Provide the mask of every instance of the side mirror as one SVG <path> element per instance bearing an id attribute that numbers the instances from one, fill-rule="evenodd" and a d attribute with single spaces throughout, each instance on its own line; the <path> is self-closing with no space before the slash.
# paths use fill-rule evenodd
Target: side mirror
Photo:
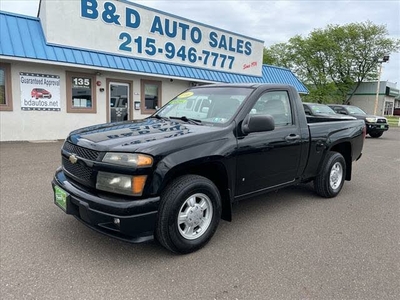
<path id="1" fill-rule="evenodd" d="M 259 132 L 270 131 L 274 130 L 275 126 L 274 118 L 270 115 L 249 115 L 243 120 L 242 127 L 242 131 L 244 134 L 248 134 L 254 132 Z"/>

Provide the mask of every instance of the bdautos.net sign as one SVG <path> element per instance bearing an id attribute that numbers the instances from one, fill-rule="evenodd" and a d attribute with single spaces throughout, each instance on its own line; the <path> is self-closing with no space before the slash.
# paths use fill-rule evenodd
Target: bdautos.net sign
<path id="1" fill-rule="evenodd" d="M 263 42 L 259 40 L 209 26 L 129 2 L 121 1 L 86 0 L 66 1 L 42 0 L 40 10 L 40 17 L 47 41 L 51 43 L 134 57 L 214 70 L 258 76 L 262 75 Z"/>
<path id="2" fill-rule="evenodd" d="M 30 73 L 20 73 L 21 102 L 21 109 L 24 110 L 53 111 L 60 111 L 60 77 L 57 75 L 42 74 Z"/>

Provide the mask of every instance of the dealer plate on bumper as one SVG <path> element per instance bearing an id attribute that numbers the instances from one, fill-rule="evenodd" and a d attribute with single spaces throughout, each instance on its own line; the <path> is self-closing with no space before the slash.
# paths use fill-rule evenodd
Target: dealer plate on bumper
<path id="1" fill-rule="evenodd" d="M 56 185 L 55 187 L 54 185 L 54 198 L 55 204 L 61 208 L 62 210 L 66 212 L 67 210 L 67 200 L 69 196 L 69 194 L 61 188 L 60 187 Z"/>

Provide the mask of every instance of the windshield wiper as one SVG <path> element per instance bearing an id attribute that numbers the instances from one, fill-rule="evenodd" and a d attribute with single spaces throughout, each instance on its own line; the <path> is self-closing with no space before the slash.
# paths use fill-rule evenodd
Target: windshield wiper
<path id="1" fill-rule="evenodd" d="M 159 115 L 155 115 L 151 116 L 151 117 L 162 120 L 169 121 L 170 121 L 170 118 L 168 117 L 163 117 Z"/>
<path id="2" fill-rule="evenodd" d="M 170 117 L 170 119 L 176 119 L 181 120 L 190 124 L 198 125 L 202 125 L 202 121 L 197 119 L 187 118 L 186 116 L 183 116 L 179 117 Z"/>

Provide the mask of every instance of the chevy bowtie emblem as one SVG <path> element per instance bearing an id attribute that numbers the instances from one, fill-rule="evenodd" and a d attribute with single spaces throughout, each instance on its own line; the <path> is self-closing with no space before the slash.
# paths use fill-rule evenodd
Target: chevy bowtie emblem
<path id="1" fill-rule="evenodd" d="M 76 155 L 74 154 L 73 154 L 69 156 L 69 161 L 73 164 L 77 163 L 78 159 Z"/>

